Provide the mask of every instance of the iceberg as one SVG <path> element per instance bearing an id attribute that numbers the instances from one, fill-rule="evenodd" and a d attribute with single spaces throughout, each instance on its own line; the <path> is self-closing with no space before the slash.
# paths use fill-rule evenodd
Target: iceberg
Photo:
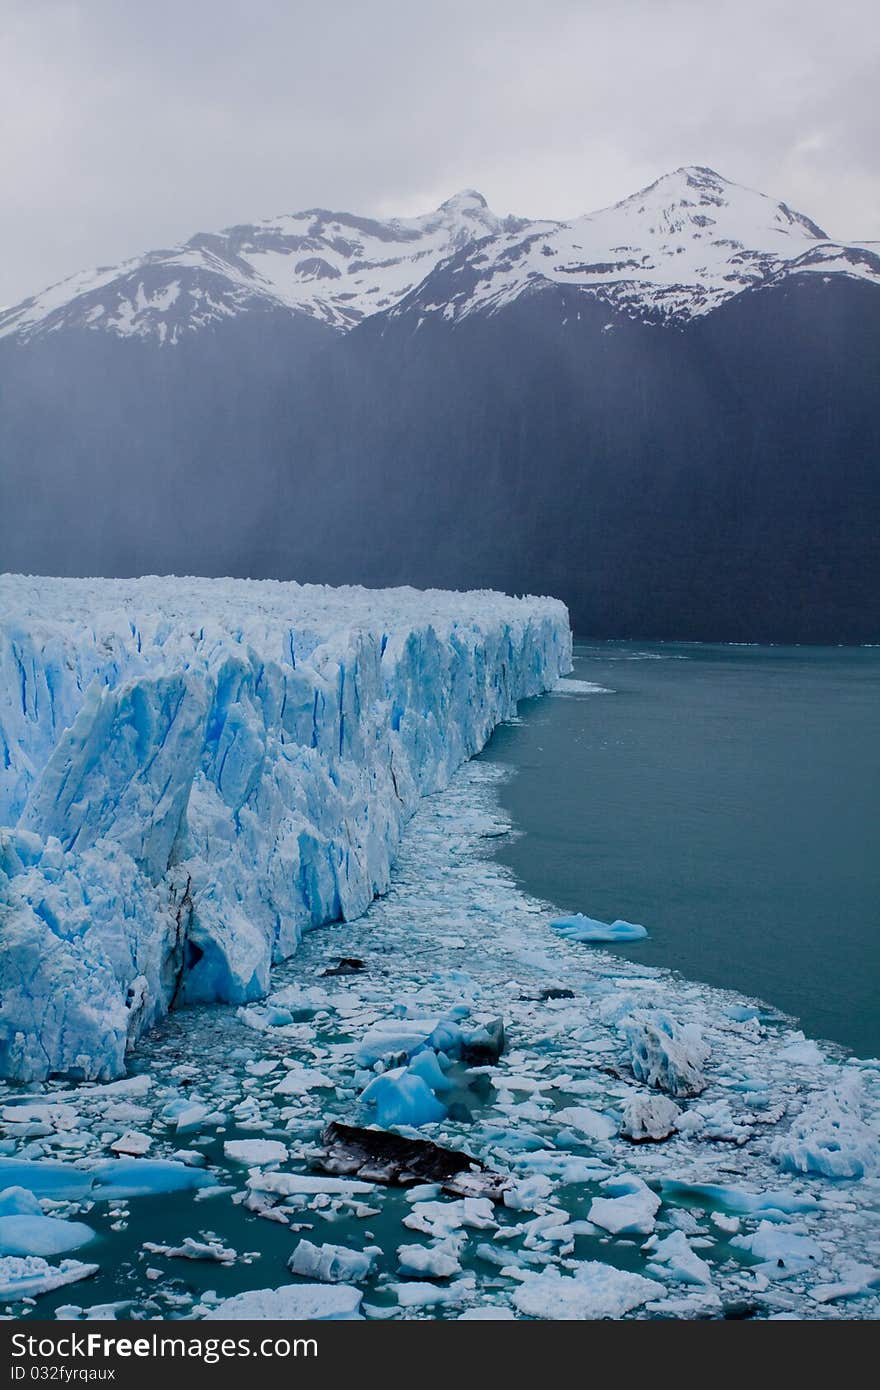
<path id="1" fill-rule="evenodd" d="M 625 1175 L 602 1182 L 602 1187 L 610 1195 L 594 1198 L 588 1213 L 588 1220 L 615 1235 L 651 1234 L 654 1230 L 656 1215 L 661 1205 L 661 1200 L 647 1185 L 643 1180 L 633 1175 Z"/>
<path id="2" fill-rule="evenodd" d="M 366 1278 L 371 1272 L 374 1256 L 373 1251 L 359 1251 L 333 1244 L 316 1245 L 303 1237 L 299 1242 L 287 1265 L 293 1274 L 327 1283 L 356 1283 Z"/>
<path id="3" fill-rule="evenodd" d="M 0 1256 L 0 1298 L 14 1300 L 36 1297 L 70 1283 L 94 1276 L 100 1267 L 96 1264 L 88 1264 L 74 1260 L 65 1260 L 56 1266 L 50 1265 L 44 1258 L 37 1256 Z"/>
<path id="4" fill-rule="evenodd" d="M 16 1080 L 107 1080 L 119 1075 L 138 1036 L 176 1003 L 224 1001 L 247 1005 L 267 993 L 270 966 L 294 953 L 305 931 L 332 920 L 356 918 L 386 888 L 401 835 L 420 798 L 446 787 L 455 769 L 483 746 L 496 724 L 514 713 L 519 699 L 550 689 L 572 666 L 567 609 L 556 600 L 433 591 L 341 589 L 264 581 L 187 579 L 63 580 L 7 575 L 0 578 L 0 905 L 4 918 L 4 949 L 0 963 L 0 1074 Z"/>
<path id="5" fill-rule="evenodd" d="M 632 1069 L 636 1079 L 675 1098 L 698 1096 L 707 1087 L 707 1080 L 701 1069 L 708 1056 L 708 1050 L 699 1033 L 691 1024 L 681 1028 L 659 1009 L 653 1013 L 637 1012 L 623 1022 L 623 1030 L 630 1049 Z"/>
<path id="6" fill-rule="evenodd" d="M 618 943 L 635 941 L 647 938 L 648 932 L 644 926 L 617 919 L 609 924 L 577 913 L 567 917 L 556 919 L 551 922 L 551 929 L 570 941 L 589 943 Z"/>
<path id="7" fill-rule="evenodd" d="M 530 1318 L 561 1320 L 591 1320 L 618 1318 L 665 1293 L 664 1285 L 635 1273 L 629 1272 L 598 1261 L 578 1263 L 573 1277 L 564 1275 L 551 1268 L 538 1275 L 528 1274 L 513 1296 L 514 1307 L 521 1313 Z"/>
<path id="8" fill-rule="evenodd" d="M 834 1090 L 819 1096 L 798 1115 L 789 1132 L 774 1144 L 773 1155 L 783 1170 L 791 1173 L 818 1174 L 833 1179 L 857 1179 L 880 1172 L 880 1149 L 876 1133 L 862 1119 L 860 1078 L 852 1076 L 844 1079 Z"/>
<path id="9" fill-rule="evenodd" d="M 418 1127 L 441 1120 L 447 1114 L 445 1105 L 437 1099 L 433 1091 L 422 1077 L 405 1069 L 396 1069 L 377 1077 L 368 1084 L 360 1098 L 366 1105 L 375 1107 L 376 1120 L 383 1129 L 394 1125 Z"/>
<path id="10" fill-rule="evenodd" d="M 84 1223 L 66 1220 L 40 1214 L 17 1214 L 0 1216 L 0 1256 L 32 1256 L 49 1257 L 67 1253 L 88 1243 L 95 1238 L 95 1232 Z"/>
<path id="11" fill-rule="evenodd" d="M 361 1320 L 360 1306 L 362 1298 L 361 1292 L 352 1286 L 343 1284 L 291 1284 L 275 1289 L 260 1289 L 243 1292 L 226 1299 L 204 1312 L 204 1320 L 356 1320 Z"/>

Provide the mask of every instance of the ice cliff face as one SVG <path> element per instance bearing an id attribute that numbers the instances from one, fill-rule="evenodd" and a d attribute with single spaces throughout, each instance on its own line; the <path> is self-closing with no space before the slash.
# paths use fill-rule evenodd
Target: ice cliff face
<path id="1" fill-rule="evenodd" d="M 294 952 L 304 930 L 329 920 L 356 917 L 386 886 L 399 835 L 420 796 L 438 790 L 525 696 L 539 693 L 570 667 L 570 634 L 566 609 L 555 600 L 404 590 L 371 591 L 249 581 L 175 580 L 58 580 L 0 577 L 0 838 L 0 1073 L 25 1081 L 60 1074 L 92 1079 L 116 1076 L 138 1034 L 174 1003 L 198 1000 L 250 1001 L 266 991 L 270 965 Z"/>

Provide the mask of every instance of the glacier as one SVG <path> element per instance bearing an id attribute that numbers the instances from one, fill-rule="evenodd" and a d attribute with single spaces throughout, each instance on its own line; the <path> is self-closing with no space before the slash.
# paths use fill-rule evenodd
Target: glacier
<path id="1" fill-rule="evenodd" d="M 272 969 L 271 994 L 264 1004 L 178 1008 L 140 1040 L 124 1080 L 100 1083 L 52 1079 L 29 1086 L 0 1082 L 0 1217 L 46 1217 L 60 1223 L 10 1227 L 25 1255 L 0 1255 L 7 1313 L 22 1318 L 127 1316 L 184 1319 L 362 1316 L 367 1319 L 620 1317 L 869 1319 L 880 1311 L 880 1062 L 807 1041 L 792 1020 L 736 995 L 561 937 L 550 928 L 560 908 L 525 895 L 490 848 L 516 828 L 497 797 L 507 772 L 477 758 L 459 768 L 442 794 L 421 799 L 401 838 L 389 889 L 358 919 L 306 934 L 297 953 Z M 403 1068 L 439 1091 L 447 1113 L 417 1129 L 372 1130 L 379 1162 L 351 1167 L 327 1127 L 376 1125 L 368 1088 Z M 383 1154 L 422 1142 L 471 1159 L 471 1168 L 444 1185 L 442 1165 L 401 1184 Z M 673 1102 L 656 1081 L 691 1076 L 684 1055 L 706 1084 Z M 132 1126 L 152 1141 L 148 1156 L 114 1155 Z M 43 1255 L 45 1236 L 62 1228 L 71 1254 Z M 485 1082 L 467 1107 L 449 1105 L 468 1079 Z M 649 1072 L 633 1039 L 637 1026 L 650 1023 Z M 504 1048 L 485 1055 L 502 1018 Z M 75 1247 L 86 1225 L 96 1239 Z"/>
<path id="2" fill-rule="evenodd" d="M 247 1005 L 267 993 L 270 967 L 295 952 L 304 932 L 325 922 L 356 918 L 387 888 L 399 839 L 420 798 L 445 788 L 456 768 L 481 748 L 497 723 L 513 714 L 519 699 L 547 690 L 571 669 L 571 637 L 566 607 L 554 599 L 437 591 L 342 589 L 268 581 L 159 578 L 66 580 L 7 575 L 0 577 L 0 907 L 0 1075 L 32 1083 L 54 1075 L 99 1082 L 119 1076 L 138 1036 L 175 1004 L 224 1001 Z"/>

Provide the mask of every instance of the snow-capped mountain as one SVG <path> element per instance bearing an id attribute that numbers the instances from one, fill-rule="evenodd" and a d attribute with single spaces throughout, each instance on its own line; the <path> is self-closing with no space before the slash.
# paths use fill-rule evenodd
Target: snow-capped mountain
<path id="1" fill-rule="evenodd" d="M 496 216 L 479 193 L 465 190 L 424 217 L 380 221 L 317 209 L 193 236 L 185 245 L 72 277 L 0 314 L 0 336 L 30 337 L 74 328 L 173 344 L 202 329 L 242 315 L 278 311 L 307 316 L 341 332 L 382 311 L 439 315 L 453 321 L 473 313 L 490 312 L 553 285 L 570 287 L 641 318 L 679 322 L 707 313 L 738 293 L 799 273 L 837 274 L 880 283 L 880 254 L 867 243 L 835 243 L 811 219 L 764 195 L 728 181 L 707 167 L 683 167 L 612 207 L 565 223 Z"/>
<path id="2" fill-rule="evenodd" d="M 567 601 L 575 629 L 588 635 L 749 641 L 876 642 L 880 636 L 880 426 L 875 374 L 880 351 L 880 247 L 832 241 L 809 217 L 699 166 L 673 172 L 614 207 L 566 222 L 500 218 L 477 193 L 463 193 L 424 217 L 382 222 L 317 210 L 194 237 L 184 246 L 72 279 L 0 315 L 0 570 L 75 575 L 192 574 L 551 593 Z"/>
<path id="3" fill-rule="evenodd" d="M 184 246 L 150 253 L 119 265 L 80 273 L 0 314 L 0 337 L 15 334 L 26 337 L 72 328 L 85 328 L 125 337 L 154 338 L 169 345 L 210 325 L 244 314 L 282 309 L 307 316 L 343 331 L 367 316 L 388 309 L 424 279 L 443 258 L 486 237 L 518 230 L 520 222 L 495 217 L 480 194 L 467 190 L 444 202 L 436 211 L 420 217 L 383 222 L 317 209 L 193 236 Z"/>
<path id="4" fill-rule="evenodd" d="M 499 309 L 527 293 L 536 293 L 550 285 L 571 287 L 643 319 L 686 320 L 706 313 L 737 294 L 797 273 L 840 274 L 880 282 L 880 256 L 868 244 L 836 244 L 811 219 L 760 193 L 730 182 L 704 166 L 678 169 L 616 205 L 563 224 L 531 224 L 460 253 L 446 279 L 448 291 L 440 304 L 431 280 L 415 290 L 396 312 L 442 313 L 448 320 Z"/>

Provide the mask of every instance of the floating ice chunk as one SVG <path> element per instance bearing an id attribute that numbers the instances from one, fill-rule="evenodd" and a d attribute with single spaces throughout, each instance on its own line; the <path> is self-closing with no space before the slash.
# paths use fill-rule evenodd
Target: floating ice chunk
<path id="1" fill-rule="evenodd" d="M 342 1197 L 350 1197 L 375 1193 L 374 1185 L 362 1181 L 315 1174 L 299 1174 L 290 1172 L 262 1171 L 253 1170 L 248 1176 L 248 1188 L 254 1191 L 280 1196 L 327 1194 Z"/>
<path id="2" fill-rule="evenodd" d="M 163 1255 L 170 1258 L 180 1258 L 196 1261 L 211 1261 L 226 1265 L 233 1264 L 238 1253 L 230 1247 L 224 1247 L 219 1240 L 198 1241 L 192 1237 L 186 1237 L 178 1247 L 145 1242 L 143 1248 L 150 1253 Z"/>
<path id="3" fill-rule="evenodd" d="M 408 1228 L 436 1239 L 444 1239 L 462 1227 L 480 1230 L 496 1228 L 497 1224 L 492 1203 L 488 1198 L 465 1198 L 451 1201 L 425 1201 L 414 1203 L 412 1210 L 403 1220 L 403 1224 Z"/>
<path id="4" fill-rule="evenodd" d="M 553 684 L 550 694 L 565 695 L 609 693 L 615 693 L 611 690 L 593 682 L 569 677 L 561 677 Z"/>
<path id="5" fill-rule="evenodd" d="M 816 1242 L 808 1236 L 767 1221 L 762 1221 L 754 1233 L 735 1236 L 729 1241 L 731 1246 L 748 1251 L 756 1258 L 763 1261 L 781 1262 L 786 1266 L 805 1266 L 809 1261 L 821 1259 L 822 1251 Z"/>
<path id="6" fill-rule="evenodd" d="M 635 1095 L 624 1105 L 620 1135 L 634 1143 L 660 1142 L 668 1138 L 675 1132 L 676 1124 L 682 1113 L 674 1101 L 663 1095 Z"/>
<path id="7" fill-rule="evenodd" d="M 846 1077 L 834 1091 L 820 1093 L 803 1109 L 786 1134 L 779 1137 L 773 1145 L 772 1154 L 783 1170 L 791 1172 L 816 1173 L 835 1179 L 857 1179 L 880 1172 L 880 1144 L 877 1136 L 862 1119 L 860 1085 L 858 1077 Z"/>
<path id="8" fill-rule="evenodd" d="M 714 1203 L 729 1211 L 747 1215 L 756 1215 L 764 1213 L 792 1214 L 817 1210 L 819 1204 L 814 1196 L 797 1193 L 790 1189 L 783 1189 L 754 1193 L 733 1185 L 689 1183 L 671 1179 L 661 1179 L 661 1190 L 672 1196 L 690 1197 L 704 1203 Z"/>
<path id="9" fill-rule="evenodd" d="M 651 1250 L 652 1263 L 649 1267 L 649 1272 L 663 1274 L 662 1270 L 655 1268 L 658 1264 L 664 1266 L 668 1277 L 678 1282 L 710 1287 L 713 1281 L 711 1268 L 706 1261 L 700 1258 L 692 1248 L 683 1231 L 675 1230 L 668 1236 L 656 1243 Z"/>
<path id="10" fill-rule="evenodd" d="M 629 942 L 646 938 L 648 934 L 644 926 L 627 922 L 619 919 L 609 924 L 579 913 L 553 920 L 550 924 L 551 929 L 568 940 L 587 943 Z"/>
<path id="11" fill-rule="evenodd" d="M 373 1263 L 373 1253 L 368 1251 L 357 1251 L 347 1247 L 330 1244 L 316 1245 L 303 1238 L 299 1242 L 287 1265 L 293 1274 L 330 1283 L 360 1282 L 370 1274 Z"/>
<path id="12" fill-rule="evenodd" d="M 287 1069 L 285 1074 L 273 1089 L 273 1094 L 281 1096 L 288 1095 L 304 1095 L 314 1089 L 331 1087 L 333 1083 L 326 1074 L 317 1069 L 297 1065 Z"/>
<path id="13" fill-rule="evenodd" d="M 175 1129 L 181 1134 L 191 1132 L 199 1128 L 208 1118 L 211 1112 L 209 1106 L 198 1102 L 183 1103 L 182 1107 L 175 1114 Z"/>
<path id="14" fill-rule="evenodd" d="M 439 1017 L 383 1020 L 368 1030 L 357 1045 L 355 1057 L 359 1065 L 367 1067 L 386 1058 L 411 1057 L 422 1048 L 432 1046 L 435 1039 L 434 1035 L 440 1032 L 442 1021 Z"/>
<path id="15" fill-rule="evenodd" d="M 446 1107 L 437 1098 L 421 1076 L 412 1074 L 408 1070 L 398 1069 L 379 1076 L 369 1083 L 361 1095 L 362 1102 L 375 1107 L 376 1119 L 381 1126 L 386 1128 L 395 1125 L 418 1127 L 442 1119 L 446 1114 Z"/>
<path id="16" fill-rule="evenodd" d="M 460 1303 L 472 1293 L 475 1281 L 471 1277 L 458 1279 L 446 1287 L 420 1281 L 390 1284 L 390 1288 L 396 1295 L 400 1305 L 407 1308 L 435 1306 L 439 1304 L 447 1305 Z"/>
<path id="17" fill-rule="evenodd" d="M 39 1201 L 28 1188 L 12 1186 L 0 1192 L 0 1217 L 27 1215 L 42 1215 L 42 1209 Z"/>
<path id="18" fill-rule="evenodd" d="M 456 1254 L 449 1249 L 442 1246 L 428 1246 L 412 1244 L 399 1246 L 397 1252 L 400 1272 L 407 1275 L 419 1275 L 431 1278 L 447 1278 L 461 1272 L 461 1264 Z"/>
<path id="19" fill-rule="evenodd" d="M 431 1049 L 425 1049 L 417 1054 L 409 1064 L 406 1071 L 410 1075 L 419 1076 L 435 1094 L 444 1092 L 452 1089 L 453 1084 L 445 1074 L 442 1069 L 436 1053 Z"/>
<path id="20" fill-rule="evenodd" d="M 515 1320 L 515 1315 L 512 1309 L 506 1305 L 496 1304 L 485 1304 L 478 1307 L 469 1309 L 459 1315 L 458 1320 Z"/>
<path id="21" fill-rule="evenodd" d="M 553 1181 L 545 1174 L 536 1174 L 518 1181 L 503 1193 L 503 1204 L 511 1210 L 537 1210 L 547 1201 L 554 1189 Z"/>
<path id="22" fill-rule="evenodd" d="M 726 1234 L 736 1234 L 740 1229 L 741 1223 L 739 1218 L 734 1216 L 728 1216 L 719 1212 L 711 1212 L 711 1221 L 719 1230 Z"/>
<path id="23" fill-rule="evenodd" d="M 40 1214 L 0 1215 L 0 1255 L 31 1255 L 49 1257 L 65 1254 L 86 1244 L 95 1238 L 95 1232 L 84 1223 L 65 1220 Z"/>
<path id="24" fill-rule="evenodd" d="M 100 1267 L 96 1264 L 88 1264 L 73 1260 L 65 1260 L 55 1267 L 42 1258 L 34 1256 L 21 1257 L 9 1256 L 0 1258 L 0 1298 L 12 1300 L 35 1297 L 63 1286 L 95 1275 Z"/>
<path id="25" fill-rule="evenodd" d="M 695 1025 L 678 1026 L 660 1011 L 653 1013 L 637 1012 L 624 1021 L 624 1032 L 630 1047 L 632 1069 L 638 1081 L 678 1098 L 699 1095 L 708 1083 L 701 1069 L 708 1055 L 708 1049 Z"/>
<path id="26" fill-rule="evenodd" d="M 257 1077 L 262 1077 L 270 1074 L 277 1069 L 279 1063 L 277 1059 L 261 1059 L 256 1061 L 248 1061 L 245 1065 L 245 1071 L 250 1075 Z"/>
<path id="27" fill-rule="evenodd" d="M 78 1200 L 86 1197 L 94 1185 L 95 1179 L 94 1175 L 67 1164 L 51 1160 L 43 1160 L 0 1158 L 0 1187 L 13 1186 L 23 1188 L 38 1197 L 56 1200 Z"/>
<path id="28" fill-rule="evenodd" d="M 74 1304 L 61 1305 L 56 1307 L 54 1316 L 56 1320 L 88 1320 L 92 1321 L 115 1320 L 118 1315 L 131 1307 L 131 1300 L 120 1301 L 95 1304 L 85 1307 Z"/>
<path id="29" fill-rule="evenodd" d="M 276 1289 L 252 1290 L 232 1296 L 204 1313 L 204 1320 L 360 1320 L 361 1291 L 352 1286 L 341 1284 L 289 1284 Z"/>
<path id="30" fill-rule="evenodd" d="M 844 1261 L 840 1270 L 842 1277 L 836 1281 L 814 1286 L 809 1291 L 810 1298 L 821 1304 L 860 1296 L 880 1287 L 880 1268 L 852 1261 Z"/>
<path id="31" fill-rule="evenodd" d="M 826 1059 L 825 1054 L 814 1041 L 806 1039 L 802 1033 L 794 1035 L 792 1041 L 780 1051 L 780 1057 L 789 1062 L 808 1067 L 820 1066 Z"/>
<path id="32" fill-rule="evenodd" d="M 615 1235 L 643 1234 L 648 1236 L 654 1230 L 656 1214 L 662 1201 L 639 1177 L 628 1176 L 608 1180 L 601 1185 L 610 1196 L 594 1198 L 587 1217 L 590 1221 Z"/>
<path id="33" fill-rule="evenodd" d="M 111 1143 L 110 1147 L 113 1152 L 133 1156 L 144 1156 L 152 1146 L 153 1140 L 151 1136 L 142 1132 L 134 1131 L 127 1131 Z"/>
<path id="34" fill-rule="evenodd" d="M 287 1160 L 289 1151 L 287 1145 L 280 1141 L 263 1139 L 249 1139 L 247 1140 L 232 1140 L 224 1142 L 224 1155 L 234 1161 L 251 1166 L 259 1166 L 283 1162 Z"/>
<path id="35" fill-rule="evenodd" d="M 574 1106 L 558 1110 L 553 1117 L 554 1121 L 567 1125 L 584 1135 L 595 1140 L 607 1140 L 616 1132 L 617 1125 L 610 1117 L 585 1106 Z"/>
<path id="36" fill-rule="evenodd" d="M 74 1107 L 60 1102 L 29 1103 L 5 1105 L 0 1112 L 0 1118 L 6 1125 L 23 1125 L 33 1123 L 44 1123 L 55 1129 L 70 1129 L 76 1126 L 78 1119 L 77 1111 Z"/>
<path id="37" fill-rule="evenodd" d="M 572 1278 L 548 1269 L 539 1274 L 528 1273 L 512 1298 L 516 1309 L 527 1317 L 555 1320 L 592 1320 L 618 1318 L 665 1293 L 664 1284 L 601 1262 L 585 1262 L 578 1265 Z"/>
<path id="38" fill-rule="evenodd" d="M 113 1200 L 124 1197 L 138 1197 L 199 1188 L 207 1185 L 211 1180 L 209 1175 L 197 1168 L 169 1160 L 154 1160 L 143 1158 L 124 1158 L 100 1163 L 90 1172 L 96 1184 L 93 1195 L 100 1200 Z"/>

